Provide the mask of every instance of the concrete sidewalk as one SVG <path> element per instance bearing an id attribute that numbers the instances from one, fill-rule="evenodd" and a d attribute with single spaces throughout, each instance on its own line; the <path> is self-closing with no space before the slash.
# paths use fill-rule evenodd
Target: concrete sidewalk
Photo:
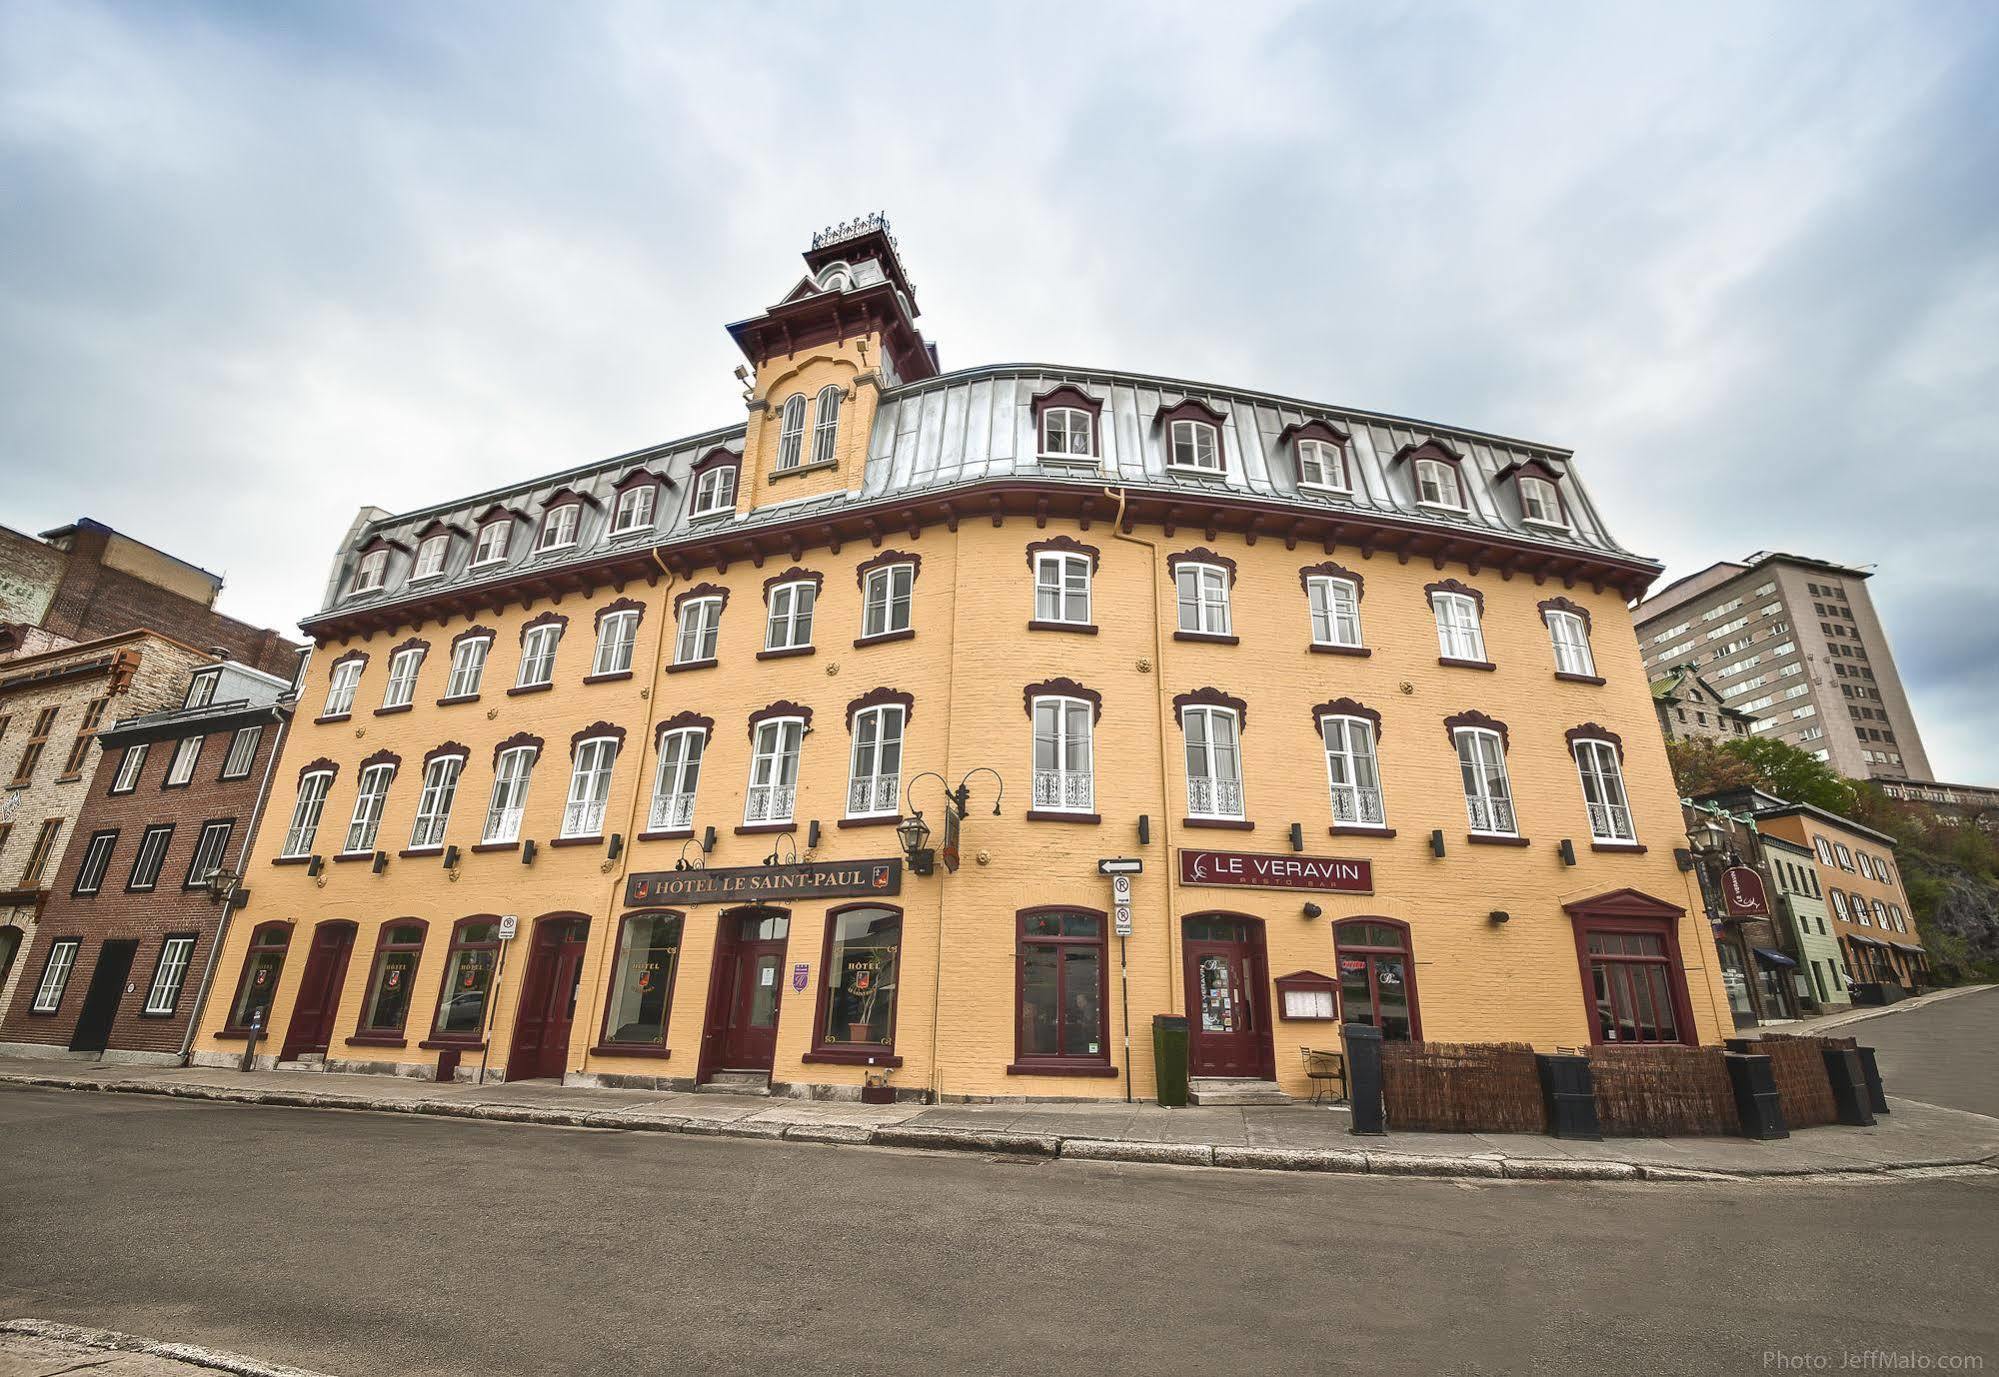
<path id="1" fill-rule="evenodd" d="M 1938 989 L 1887 1005 L 1844 1008 L 1829 1014 L 1794 1020 L 1737 1031 L 1734 1036 L 1757 1038 L 1769 1033 L 1817 1036 L 1873 1019 L 1919 1010 L 1939 1002 L 1994 989 L 1990 984 L 1977 984 Z"/>
<path id="2" fill-rule="evenodd" d="M 1220 1167 L 1487 1178 L 1684 1180 L 1999 1169 L 1999 1119 L 1895 1098 L 1892 1112 L 1872 1128 L 1827 1127 L 1803 1130 L 1778 1143 L 1726 1138 L 1560 1140 L 1534 1135 L 1398 1133 L 1372 1139 L 1352 1135 L 1345 1111 L 1307 1105 L 1163 1109 L 1151 1104 L 1057 1103 L 928 1106 L 889 1105 L 577 1087 L 542 1080 L 477 1086 L 348 1074 L 119 1066 L 8 1059 L 0 1062 L 0 1083 L 241 1103 L 429 1115 L 598 1129 L 699 1134 L 841 1144 Z"/>
<path id="3" fill-rule="evenodd" d="M 56 1377 L 60 1374 L 88 1373 L 92 1377 L 209 1377 L 218 1372 L 244 1377 L 317 1377 L 321 1375 L 192 1345 L 159 1342 L 111 1331 L 27 1319 L 0 1321 L 0 1377 Z"/>

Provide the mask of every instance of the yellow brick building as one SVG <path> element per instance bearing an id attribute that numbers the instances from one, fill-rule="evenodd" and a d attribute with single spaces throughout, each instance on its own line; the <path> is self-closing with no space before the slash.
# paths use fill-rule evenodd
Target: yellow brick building
<path id="1" fill-rule="evenodd" d="M 196 1051 L 201 1061 L 233 1060 L 255 1024 L 262 1059 L 417 1075 L 560 1076 L 580 1084 L 768 1083 L 775 1093 L 961 1097 L 1150 1095 L 1154 1015 L 1188 1017 L 1195 1074 L 1305 1090 L 1301 1048 L 1337 1046 L 1340 1017 L 1432 1040 L 1712 1042 L 1729 1023 L 1706 937 L 1672 857 L 1680 816 L 1627 608 L 1658 570 L 1612 541 L 1564 450 L 1248 391 L 1102 371 L 1013 365 L 940 373 L 886 225 L 868 219 L 815 238 L 804 278 L 776 306 L 730 328 L 749 362 L 745 423 L 402 516 L 370 513 L 341 552 L 327 606 L 304 624 L 318 645 Z M 1125 926 L 1103 859 L 1136 860 Z M 963 783 L 967 804 L 958 829 L 945 791 Z M 898 829 L 921 811 L 928 845 Z"/>

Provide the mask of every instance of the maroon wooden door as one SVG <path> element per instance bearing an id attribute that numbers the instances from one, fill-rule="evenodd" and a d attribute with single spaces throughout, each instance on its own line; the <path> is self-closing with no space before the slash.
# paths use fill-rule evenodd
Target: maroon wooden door
<path id="1" fill-rule="evenodd" d="M 789 921 L 787 914 L 774 910 L 752 910 L 722 915 L 718 940 L 717 976 L 711 987 L 708 1038 L 713 1042 L 707 1061 L 709 1070 L 768 1071 L 772 1068 L 782 993 Z"/>
<path id="2" fill-rule="evenodd" d="M 1260 925 L 1250 920 L 1219 916 L 1197 916 L 1184 919 L 1184 946 L 1190 1038 L 1190 1075 L 1271 1078 L 1274 1070 Z"/>
<path id="3" fill-rule="evenodd" d="M 286 1062 L 304 1054 L 323 1053 L 328 1049 L 334 1021 L 354 941 L 355 925 L 347 921 L 321 923 L 315 930 L 292 1015 L 279 1059 Z"/>
<path id="4" fill-rule="evenodd" d="M 589 921 L 583 918 L 546 918 L 536 925 L 516 1018 L 507 1067 L 508 1081 L 561 1076 L 566 1072 L 567 1051 L 575 1012 L 583 957 L 587 944 Z"/>

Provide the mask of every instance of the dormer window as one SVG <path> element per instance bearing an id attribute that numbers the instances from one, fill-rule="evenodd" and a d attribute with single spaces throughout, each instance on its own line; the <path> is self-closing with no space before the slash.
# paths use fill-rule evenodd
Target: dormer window
<path id="1" fill-rule="evenodd" d="M 803 393 L 798 393 L 787 399 L 781 410 L 778 450 L 775 466 L 776 471 L 781 472 L 799 467 L 803 460 L 803 445 L 807 403 Z"/>
<path id="2" fill-rule="evenodd" d="M 570 501 L 546 510 L 535 548 L 538 554 L 573 546 L 577 543 L 580 526 L 581 501 Z"/>
<path id="3" fill-rule="evenodd" d="M 1034 398 L 1032 404 L 1035 420 L 1039 458 L 1061 461 L 1091 461 L 1099 455 L 1096 431 L 1102 403 L 1075 387 L 1064 385 Z"/>
<path id="4" fill-rule="evenodd" d="M 738 474 L 738 457 L 728 450 L 716 450 L 695 467 L 689 513 L 691 519 L 715 516 L 735 511 Z"/>
<path id="5" fill-rule="evenodd" d="M 218 667 L 196 672 L 191 678 L 184 703 L 185 710 L 207 707 L 213 702 L 221 672 Z"/>
<path id="6" fill-rule="evenodd" d="M 1464 505 L 1457 473 L 1454 467 L 1440 459 L 1417 459 L 1415 466 L 1415 477 L 1418 501 L 1421 505 L 1462 510 Z"/>
<path id="7" fill-rule="evenodd" d="M 1297 464 L 1299 489 L 1307 491 L 1349 493 L 1353 489 L 1347 468 L 1345 449 L 1348 436 L 1324 421 L 1314 420 L 1286 428 L 1279 439 L 1293 446 Z"/>
<path id="8" fill-rule="evenodd" d="M 488 513 L 488 518 L 481 524 L 470 567 L 477 568 L 502 561 L 507 557 L 512 527 L 513 513 L 503 508 L 496 508 Z"/>
<path id="9" fill-rule="evenodd" d="M 609 534 L 615 538 L 638 533 L 653 528 L 657 508 L 659 487 L 656 482 L 639 482 L 619 493 L 614 504 Z"/>
<path id="10" fill-rule="evenodd" d="M 843 391 L 838 385 L 828 385 L 820 390 L 815 401 L 811 459 L 812 464 L 830 464 L 834 461 L 840 408 Z"/>
<path id="11" fill-rule="evenodd" d="M 1220 475 L 1224 472 L 1224 460 L 1219 427 L 1225 418 L 1220 412 L 1196 399 L 1189 399 L 1171 407 L 1160 409 L 1159 418 L 1165 424 L 1166 459 L 1168 468 L 1195 474 Z"/>
<path id="12" fill-rule="evenodd" d="M 443 573 L 449 546 L 449 535 L 440 531 L 423 539 L 419 544 L 409 581 L 414 582 L 435 577 Z"/>
<path id="13" fill-rule="evenodd" d="M 1562 519 L 1562 504 L 1557 488 L 1547 479 L 1523 475 L 1518 482 L 1524 520 L 1536 524 L 1566 528 L 1567 523 Z"/>
<path id="14" fill-rule="evenodd" d="M 350 593 L 357 595 L 378 591 L 385 585 L 386 580 L 389 552 L 386 548 L 377 548 L 363 555 L 357 567 Z"/>

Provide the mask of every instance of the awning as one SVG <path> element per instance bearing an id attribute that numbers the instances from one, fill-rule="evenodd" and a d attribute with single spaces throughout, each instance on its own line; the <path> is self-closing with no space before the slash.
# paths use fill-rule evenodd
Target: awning
<path id="1" fill-rule="evenodd" d="M 1760 948 L 1752 948 L 1756 956 L 1766 964 L 1777 967 L 1795 967 L 1798 963 L 1788 956 L 1778 951 Z"/>

